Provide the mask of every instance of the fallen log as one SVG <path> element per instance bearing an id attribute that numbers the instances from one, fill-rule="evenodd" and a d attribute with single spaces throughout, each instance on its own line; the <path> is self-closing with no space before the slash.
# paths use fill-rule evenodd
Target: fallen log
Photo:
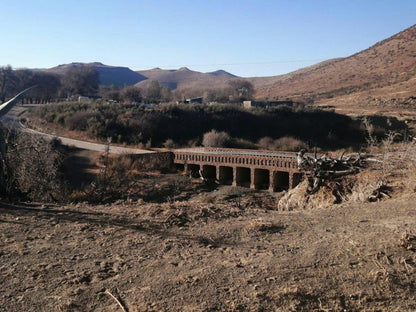
<path id="1" fill-rule="evenodd" d="M 345 156 L 343 152 L 338 158 L 332 158 L 325 154 L 318 157 L 316 154 L 313 156 L 306 154 L 306 150 L 301 150 L 297 156 L 298 169 L 303 172 L 304 172 L 308 180 L 309 185 L 307 193 L 312 194 L 318 191 L 325 181 L 334 181 L 344 176 L 357 173 L 366 166 L 368 157 L 359 153 Z"/>

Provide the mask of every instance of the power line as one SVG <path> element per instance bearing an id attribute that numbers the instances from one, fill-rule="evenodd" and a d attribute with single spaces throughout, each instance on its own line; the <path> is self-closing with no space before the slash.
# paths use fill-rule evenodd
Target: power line
<path id="1" fill-rule="evenodd" d="M 208 66 L 206 67 L 215 66 L 230 66 L 251 65 L 263 65 L 276 64 L 295 63 L 314 62 L 318 62 L 326 60 L 327 59 L 303 59 L 301 60 L 295 60 L 275 61 L 253 62 L 230 63 L 223 63 L 201 64 L 187 64 L 165 65 L 158 65 L 153 67 L 157 67 L 170 68 L 189 67 L 201 67 Z M 142 67 L 146 66 L 146 67 L 150 65 L 141 65 L 141 68 Z M 136 68 L 140 66 L 135 66 Z"/>

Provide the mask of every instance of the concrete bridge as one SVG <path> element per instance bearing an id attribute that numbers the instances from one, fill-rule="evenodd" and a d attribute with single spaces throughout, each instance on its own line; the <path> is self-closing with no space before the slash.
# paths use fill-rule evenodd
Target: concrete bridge
<path id="1" fill-rule="evenodd" d="M 248 150 L 217 148 L 188 148 L 174 150 L 174 163 L 186 172 L 201 172 L 204 178 L 208 179 L 217 180 L 221 184 L 248 187 L 255 189 L 265 189 L 273 192 L 277 191 L 286 190 L 294 187 L 300 182 L 302 175 L 297 168 L 297 157 L 296 153 L 266 151 Z"/>

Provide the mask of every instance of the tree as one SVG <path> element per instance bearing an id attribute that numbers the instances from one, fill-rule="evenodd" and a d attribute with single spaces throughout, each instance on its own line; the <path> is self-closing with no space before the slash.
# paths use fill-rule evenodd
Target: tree
<path id="1" fill-rule="evenodd" d="M 162 86 L 161 89 L 160 94 L 161 92 L 161 97 L 162 101 L 167 102 L 171 101 L 172 100 L 172 96 L 171 89 L 167 86 Z"/>
<path id="2" fill-rule="evenodd" d="M 148 102 L 159 102 L 161 98 L 161 87 L 158 81 L 156 80 L 152 80 L 150 83 L 150 84 L 146 91 L 146 98 Z"/>
<path id="3" fill-rule="evenodd" d="M 252 99 L 254 94 L 254 89 L 253 85 L 249 81 L 242 79 L 235 79 L 229 81 L 229 85 L 231 89 L 234 100 L 243 101 Z"/>
<path id="4" fill-rule="evenodd" d="M 203 94 L 204 101 L 205 103 L 216 102 L 225 103 L 229 102 L 230 89 L 213 89 L 211 90 L 206 90 Z"/>
<path id="5" fill-rule="evenodd" d="M 218 132 L 214 129 L 204 134 L 202 144 L 205 147 L 230 147 L 232 140 L 232 139 L 228 133 L 224 132 Z"/>
<path id="6" fill-rule="evenodd" d="M 142 96 L 141 91 L 139 88 L 132 86 L 122 89 L 121 96 L 124 101 L 124 102 L 128 102 L 132 103 L 135 102 L 137 103 L 142 101 Z"/>
<path id="7" fill-rule="evenodd" d="M 4 102 L 7 96 L 8 97 L 12 95 L 12 94 L 16 93 L 17 88 L 16 90 L 18 80 L 14 73 L 13 69 L 10 65 L 6 65 L 8 66 L 0 67 L 0 103 Z"/>
<path id="8" fill-rule="evenodd" d="M 25 89 L 32 86 L 36 85 L 37 87 L 31 92 L 30 100 L 33 104 L 33 102 L 45 102 L 57 97 L 57 94 L 61 84 L 59 77 L 53 74 L 48 73 L 44 72 L 35 72 L 27 69 L 25 70 L 16 70 L 15 74 L 18 79 L 19 90 Z"/>
<path id="9" fill-rule="evenodd" d="M 77 94 L 87 96 L 94 96 L 97 94 L 99 86 L 99 75 L 98 71 L 91 67 L 85 66 L 80 67 L 74 67 L 69 69 L 64 75 L 62 83 L 63 85 L 63 89 L 71 95 Z"/>

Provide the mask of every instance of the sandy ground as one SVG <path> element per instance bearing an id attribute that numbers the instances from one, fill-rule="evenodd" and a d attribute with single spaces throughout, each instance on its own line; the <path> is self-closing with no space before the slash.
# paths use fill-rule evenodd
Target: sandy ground
<path id="1" fill-rule="evenodd" d="M 209 193 L 199 188 L 187 201 L 169 199 L 163 203 L 129 202 L 95 206 L 84 204 L 62 206 L 27 204 L 0 204 L 0 311 L 121 311 L 142 311 L 416 311 L 416 241 L 408 240 L 405 249 L 400 239 L 405 232 L 416 232 L 416 196 L 412 195 L 379 203 L 345 204 L 315 210 L 275 211 L 276 198 L 266 193 L 255 193 L 248 191 L 242 197 L 240 191 L 225 186 Z M 121 307 L 110 294 L 120 301 Z"/>

